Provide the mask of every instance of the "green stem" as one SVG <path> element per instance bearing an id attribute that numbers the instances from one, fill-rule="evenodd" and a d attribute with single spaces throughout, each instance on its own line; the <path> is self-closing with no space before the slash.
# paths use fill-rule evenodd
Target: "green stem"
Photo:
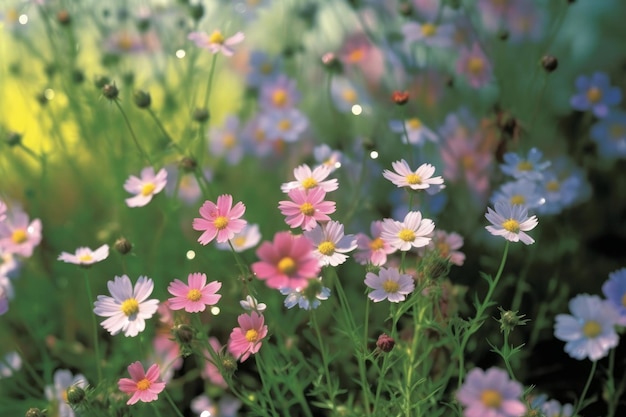
<path id="1" fill-rule="evenodd" d="M 92 293 L 87 269 L 84 270 L 84 275 L 87 292 L 87 297 L 89 304 L 90 315 L 92 318 L 93 333 L 94 341 L 94 347 L 96 359 L 96 367 L 98 378 L 99 384 L 102 380 L 102 372 L 98 333 L 98 327 L 96 318 L 95 314 L 91 309 L 91 304 L 93 301 Z"/>
<path id="2" fill-rule="evenodd" d="M 510 377 L 512 380 L 516 380 L 513 370 L 508 357 L 503 356 L 504 362 Z M 509 346 L 509 332 L 508 330 L 504 330 L 504 341 L 503 352 L 505 352 L 510 353 Z"/>
<path id="3" fill-rule="evenodd" d="M 208 81 L 206 88 L 204 103 L 204 109 L 208 110 L 208 105 L 211 92 L 212 83 L 217 59 L 217 54 L 214 54 L 212 60 Z"/>
<path id="4" fill-rule="evenodd" d="M 127 127 L 140 154 L 143 157 L 147 160 L 150 165 L 153 165 L 147 153 L 143 149 L 140 145 L 136 135 L 125 112 L 122 107 L 117 100 L 113 100 L 113 101 L 121 113 Z"/>
<path id="5" fill-rule="evenodd" d="M 172 137 L 167 131 L 157 116 L 152 110 L 152 109 L 148 107 L 147 110 L 150 115 L 154 121 L 155 123 L 171 144 L 180 152 L 182 152 L 182 150 L 178 144 L 174 141 Z"/>
<path id="6" fill-rule="evenodd" d="M 591 370 L 590 372 L 582 393 L 581 396 L 577 402 L 573 412 L 571 415 L 573 416 L 577 416 L 580 410 L 585 398 L 596 370 L 597 365 L 597 361 L 593 361 L 592 364 Z"/>
<path id="7" fill-rule="evenodd" d="M 279 415 L 276 410 L 273 403 L 272 399 L 271 388 L 266 378 L 266 373 L 265 375 L 264 369 L 262 365 L 262 361 L 259 355 L 254 355 L 259 375 L 261 379 L 262 385 L 262 389 L 266 397 L 269 401 L 268 402 L 272 412 L 273 417 Z M 281 404 L 283 409 L 285 413 L 284 415 L 289 415 L 288 409 L 286 411 L 284 405 Z"/>
<path id="8" fill-rule="evenodd" d="M 313 310 L 311 310 L 311 322 L 319 344 L 319 349 L 322 360 L 324 375 L 326 383 L 327 391 L 330 397 L 329 402 L 334 405 L 335 401 L 335 392 L 332 386 L 332 380 L 330 374 L 330 365 L 324 344 L 316 317 L 316 312 Z"/>
<path id="9" fill-rule="evenodd" d="M 177 416 L 180 417 L 184 417 L 180 410 L 178 408 L 169 394 L 166 390 L 163 390 L 164 395 L 166 399 L 174 410 Z"/>

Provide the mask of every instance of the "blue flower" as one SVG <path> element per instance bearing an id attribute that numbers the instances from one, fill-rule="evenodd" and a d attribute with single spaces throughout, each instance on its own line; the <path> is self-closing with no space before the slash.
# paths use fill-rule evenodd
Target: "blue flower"
<path id="1" fill-rule="evenodd" d="M 510 175 L 517 179 L 537 180 L 541 180 L 543 176 L 542 171 L 550 166 L 550 161 L 540 162 L 543 153 L 536 148 L 532 148 L 528 153 L 527 158 L 525 159 L 514 153 L 510 152 L 505 154 L 504 157 L 505 164 L 501 165 L 501 169 L 505 174 Z"/>
<path id="2" fill-rule="evenodd" d="M 268 139 L 273 141 L 280 140 L 290 143 L 297 141 L 307 128 L 309 124 L 308 118 L 301 112 L 298 109 L 293 108 L 283 111 L 270 111 L 262 115 L 260 121 L 262 129 L 266 132 Z"/>
<path id="3" fill-rule="evenodd" d="M 579 76 L 576 81 L 577 94 L 570 99 L 570 104 L 575 110 L 586 111 L 591 110 L 597 117 L 602 118 L 608 114 L 611 106 L 619 104 L 622 98 L 621 90 L 617 87 L 611 87 L 608 75 L 601 72 L 596 72 L 590 77 L 583 75 Z"/>
<path id="4" fill-rule="evenodd" d="M 586 358 L 595 361 L 606 356 L 611 348 L 617 346 L 619 339 L 614 327 L 618 323 L 619 313 L 612 304 L 595 295 L 581 294 L 570 300 L 569 307 L 572 315 L 564 314 L 557 315 L 554 330 L 555 338 L 567 342 L 565 346 L 565 352 L 575 359 L 582 360 Z"/>
<path id="5" fill-rule="evenodd" d="M 279 72 L 280 62 L 277 58 L 271 57 L 266 53 L 262 51 L 254 51 L 250 53 L 249 62 L 249 71 L 247 75 L 247 81 L 249 86 L 258 87 L 264 84 L 267 84 L 277 78 Z"/>
<path id="6" fill-rule="evenodd" d="M 299 289 L 285 288 L 280 289 L 281 294 L 287 295 L 284 302 L 285 307 L 290 309 L 297 305 L 302 309 L 309 310 L 318 308 L 322 300 L 327 300 L 330 295 L 330 289 L 321 285 L 319 280 L 311 280 L 310 284 L 310 288 Z"/>
<path id="7" fill-rule="evenodd" d="M 617 309 L 619 316 L 618 324 L 622 326 L 626 326 L 626 267 L 609 274 L 609 279 L 602 285 L 602 291 L 609 303 L 611 303 Z"/>
<path id="8" fill-rule="evenodd" d="M 626 157 L 626 113 L 621 111 L 612 111 L 604 118 L 599 121 L 591 127 L 590 136 L 598 144 L 598 151 L 601 156 L 608 158 L 613 158 Z"/>
<path id="9" fill-rule="evenodd" d="M 520 205 L 524 206 L 528 209 L 532 209 L 538 207 L 543 201 L 535 182 L 524 179 L 509 182 L 502 185 L 499 190 L 495 192 L 490 201 L 494 204 L 498 201 L 504 201 L 514 205 Z"/>

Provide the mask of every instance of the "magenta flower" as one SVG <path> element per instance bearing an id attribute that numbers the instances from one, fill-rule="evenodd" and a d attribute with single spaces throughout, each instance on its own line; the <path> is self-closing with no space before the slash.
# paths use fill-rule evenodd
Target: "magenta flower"
<path id="1" fill-rule="evenodd" d="M 169 307 L 173 310 L 179 310 L 183 309 L 190 313 L 200 312 L 204 311 L 207 305 L 215 305 L 222 296 L 216 293 L 222 286 L 221 282 L 216 281 L 206 284 L 207 278 L 206 274 L 202 273 L 191 273 L 188 277 L 188 285 L 177 279 L 175 279 L 169 286 L 167 291 L 175 297 L 169 298 Z"/>
<path id="2" fill-rule="evenodd" d="M 228 344 L 228 349 L 231 354 L 241 362 L 245 361 L 250 355 L 258 352 L 262 344 L 261 340 L 266 337 L 268 330 L 266 325 L 264 325 L 264 317 L 256 312 L 252 311 L 250 315 L 246 314 L 239 315 L 238 319 L 239 327 L 232 330 Z"/>
<path id="3" fill-rule="evenodd" d="M 188 35 L 188 39 L 194 42 L 199 47 L 207 50 L 214 54 L 221 52 L 225 56 L 232 56 L 234 53 L 233 46 L 242 42 L 246 38 L 242 32 L 238 32 L 226 39 L 220 30 L 215 30 L 209 35 L 203 32 L 193 32 Z"/>
<path id="4" fill-rule="evenodd" d="M 472 49 L 463 49 L 460 53 L 456 65 L 457 74 L 466 76 L 468 82 L 472 88 L 480 88 L 489 82 L 492 77 L 492 73 L 491 64 L 477 43 L 472 46 Z"/>
<path id="5" fill-rule="evenodd" d="M 303 236 L 294 236 L 289 232 L 277 232 L 273 242 L 263 242 L 256 252 L 261 261 L 252 264 L 251 268 L 257 278 L 265 280 L 268 287 L 276 289 L 287 287 L 296 289 L 306 287 L 309 279 L 316 278 L 321 268 L 317 259 L 313 253 L 313 247 L 310 241 Z"/>
<path id="6" fill-rule="evenodd" d="M 361 264 L 371 263 L 372 265 L 381 266 L 386 264 L 387 260 L 387 255 L 394 253 L 397 250 L 381 238 L 382 226 L 382 221 L 373 221 L 370 226 L 371 238 L 363 233 L 359 233 L 356 235 L 357 251 L 354 255 L 355 260 Z"/>
<path id="7" fill-rule="evenodd" d="M 156 175 L 153 167 L 146 167 L 141 171 L 140 178 L 132 175 L 127 179 L 124 185 L 124 189 L 130 193 L 135 194 L 135 196 L 125 200 L 127 205 L 130 207 L 141 207 L 146 205 L 152 200 L 153 196 L 163 190 L 167 182 L 167 172 L 163 167 Z"/>
<path id="8" fill-rule="evenodd" d="M 386 299 L 392 302 L 397 303 L 405 300 L 406 296 L 414 290 L 415 286 L 413 278 L 407 274 L 400 274 L 398 268 L 380 268 L 379 274 L 368 272 L 364 281 L 367 286 L 374 290 L 367 295 L 373 302 L 379 302 Z"/>
<path id="9" fill-rule="evenodd" d="M 330 217 L 327 215 L 335 212 L 335 202 L 324 201 L 326 193 L 323 188 L 320 187 L 309 190 L 308 192 L 302 189 L 293 189 L 288 192 L 288 196 L 293 201 L 279 201 L 279 208 L 282 214 L 286 216 L 286 222 L 291 228 L 302 227 L 303 230 L 310 230 L 314 228 L 318 221 L 329 221 Z"/>
<path id="10" fill-rule="evenodd" d="M 35 247 L 41 242 L 42 236 L 42 225 L 40 220 L 36 219 L 30 222 L 27 214 L 20 209 L 14 209 L 4 221 L 0 223 L 0 252 L 9 253 L 26 257 L 30 257 Z"/>
<path id="11" fill-rule="evenodd" d="M 457 399 L 465 408 L 464 417 L 521 417 L 526 411 L 526 407 L 519 399 L 523 391 L 521 384 L 515 381 L 510 380 L 506 371 L 493 367 L 485 371 L 479 368 L 475 368 L 467 374 L 464 384 L 457 393 Z"/>
<path id="12" fill-rule="evenodd" d="M 217 199 L 217 204 L 207 200 L 198 211 L 203 218 L 194 218 L 192 226 L 194 230 L 205 232 L 197 239 L 200 244 L 206 245 L 214 239 L 219 243 L 227 241 L 231 239 L 244 228 L 247 222 L 239 218 L 245 213 L 245 205 L 240 201 L 232 208 L 232 195 L 220 195 Z"/>
<path id="13" fill-rule="evenodd" d="M 87 247 L 80 247 L 76 250 L 75 254 L 71 254 L 66 252 L 62 252 L 57 259 L 64 262 L 68 263 L 72 263 L 78 265 L 87 266 L 101 261 L 107 258 L 109 254 L 109 246 L 105 244 L 93 251 Z"/>
<path id="14" fill-rule="evenodd" d="M 160 380 L 160 370 L 158 364 L 153 364 L 146 373 L 141 363 L 137 361 L 127 367 L 131 378 L 121 378 L 118 382 L 118 386 L 121 391 L 128 394 L 132 394 L 131 398 L 127 401 L 127 405 L 133 405 L 139 401 L 146 402 L 151 402 L 158 399 L 158 394 L 164 390 L 166 384 Z"/>

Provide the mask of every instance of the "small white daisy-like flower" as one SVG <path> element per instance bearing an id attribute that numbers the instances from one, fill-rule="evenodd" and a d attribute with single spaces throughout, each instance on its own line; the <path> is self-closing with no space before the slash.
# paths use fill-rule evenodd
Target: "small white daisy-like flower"
<path id="1" fill-rule="evenodd" d="M 249 311 L 255 311 L 261 313 L 266 310 L 267 305 L 263 303 L 259 303 L 256 298 L 250 295 L 247 295 L 245 300 L 240 300 L 240 305 L 244 310 Z"/>
<path id="2" fill-rule="evenodd" d="M 595 295 L 581 294 L 570 300 L 569 307 L 572 315 L 562 314 L 557 315 L 554 330 L 555 337 L 566 342 L 565 352 L 575 359 L 582 360 L 586 358 L 595 361 L 606 356 L 611 348 L 617 346 L 619 338 L 615 330 L 615 326 L 619 319 L 619 313 L 611 303 Z"/>
<path id="3" fill-rule="evenodd" d="M 404 121 L 396 120 L 390 120 L 389 127 L 393 132 L 402 134 L 402 138 L 405 143 L 419 146 L 423 146 L 427 141 L 434 142 L 438 141 L 437 135 L 431 130 L 424 125 L 420 119 L 414 117 Z"/>
<path id="4" fill-rule="evenodd" d="M 154 287 L 153 281 L 149 278 L 144 276 L 140 276 L 134 288 L 128 276 L 124 275 L 120 277 L 115 276 L 114 281 L 108 281 L 107 285 L 112 297 L 99 295 L 95 304 L 94 313 L 100 317 L 109 317 L 100 324 L 113 335 L 115 335 L 123 331 L 126 337 L 131 337 L 136 336 L 145 329 L 145 320 L 150 319 L 157 310 L 159 301 L 155 299 L 148 299 L 152 292 Z"/>
<path id="5" fill-rule="evenodd" d="M 294 169 L 294 174 L 296 181 L 287 182 L 281 185 L 281 190 L 286 193 L 293 189 L 302 189 L 307 191 L 318 187 L 323 189 L 326 192 L 330 192 L 336 190 L 338 187 L 338 183 L 337 179 L 325 180 L 332 171 L 331 167 L 327 165 L 320 165 L 313 170 L 307 165 L 303 164 Z"/>
<path id="6" fill-rule="evenodd" d="M 401 251 L 408 251 L 413 247 L 417 248 L 425 246 L 430 242 L 431 238 L 430 236 L 435 227 L 433 221 L 429 219 L 423 219 L 420 211 L 410 211 L 405 217 L 403 223 L 392 219 L 384 219 L 382 227 L 381 238 L 389 243 L 393 247 Z"/>
<path id="7" fill-rule="evenodd" d="M 106 243 L 95 250 L 92 251 L 89 247 L 79 247 L 74 254 L 63 252 L 59 255 L 58 260 L 83 266 L 88 266 L 106 259 L 109 254 L 109 247 Z"/>
<path id="8" fill-rule="evenodd" d="M 434 194 L 444 188 L 443 184 L 444 180 L 441 176 L 433 177 L 435 170 L 434 166 L 426 163 L 421 165 L 417 170 L 413 171 L 405 160 L 403 160 L 391 163 L 396 173 L 385 169 L 382 175 L 398 187 L 409 187 L 414 190 L 425 190 L 430 194 Z"/>
<path id="9" fill-rule="evenodd" d="M 508 202 L 500 201 L 495 202 L 495 211 L 489 208 L 485 216 L 492 224 L 485 227 L 492 234 L 496 236 L 501 236 L 510 241 L 514 242 L 521 241 L 527 245 L 534 243 L 534 239 L 524 232 L 534 229 L 538 223 L 536 216 L 528 217 L 527 209 L 523 206 L 519 205 L 513 205 Z"/>
<path id="10" fill-rule="evenodd" d="M 387 269 L 383 267 L 378 274 L 371 272 L 366 273 L 365 284 L 370 288 L 374 290 L 367 295 L 373 302 L 379 302 L 385 299 L 396 303 L 405 300 L 407 294 L 409 294 L 414 290 L 415 286 L 413 278 L 409 275 L 405 274 L 401 274 L 397 268 L 391 268 Z"/>
<path id="11" fill-rule="evenodd" d="M 280 289 L 281 294 L 286 295 L 284 303 L 286 308 L 290 309 L 297 305 L 302 309 L 307 310 L 317 309 L 320 306 L 321 302 L 328 299 L 331 293 L 329 288 L 322 286 L 321 281 L 321 277 L 317 279 L 311 279 L 306 288 L 297 288 L 295 289 L 287 287 Z"/>
<path id="12" fill-rule="evenodd" d="M 319 261 L 321 266 L 331 265 L 336 266 L 345 262 L 349 256 L 344 254 L 356 249 L 357 245 L 355 236 L 351 235 L 344 236 L 344 226 L 338 222 L 334 221 L 330 221 L 323 226 L 318 223 L 315 228 L 309 231 L 304 231 L 304 236 L 310 240 L 315 248 L 313 253 Z"/>

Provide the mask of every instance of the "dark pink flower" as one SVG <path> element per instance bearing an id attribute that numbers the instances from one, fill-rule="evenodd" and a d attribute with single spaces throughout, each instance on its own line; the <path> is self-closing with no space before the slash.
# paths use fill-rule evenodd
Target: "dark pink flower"
<path id="1" fill-rule="evenodd" d="M 203 218 L 194 218 L 192 226 L 194 230 L 205 232 L 197 239 L 200 244 L 206 245 L 216 238 L 218 243 L 225 242 L 231 239 L 246 226 L 247 221 L 239 218 L 245 213 L 245 205 L 240 201 L 232 208 L 232 195 L 222 195 L 217 198 L 217 204 L 207 200 L 198 211 Z"/>
<path id="2" fill-rule="evenodd" d="M 246 360 L 250 355 L 258 352 L 262 344 L 261 340 L 266 337 L 268 330 L 266 325 L 264 325 L 264 317 L 256 312 L 251 312 L 250 315 L 246 314 L 241 314 L 238 318 L 239 327 L 232 330 L 228 344 L 228 350 L 233 356 L 242 362 Z"/>
<path id="3" fill-rule="evenodd" d="M 119 389 L 125 393 L 132 394 L 131 398 L 127 401 L 127 405 L 132 405 L 139 401 L 146 402 L 150 402 L 158 399 L 158 394 L 164 390 L 166 384 L 160 380 L 160 370 L 158 364 L 153 364 L 146 373 L 141 363 L 138 360 L 127 367 L 131 378 L 121 378 L 118 382 Z"/>

